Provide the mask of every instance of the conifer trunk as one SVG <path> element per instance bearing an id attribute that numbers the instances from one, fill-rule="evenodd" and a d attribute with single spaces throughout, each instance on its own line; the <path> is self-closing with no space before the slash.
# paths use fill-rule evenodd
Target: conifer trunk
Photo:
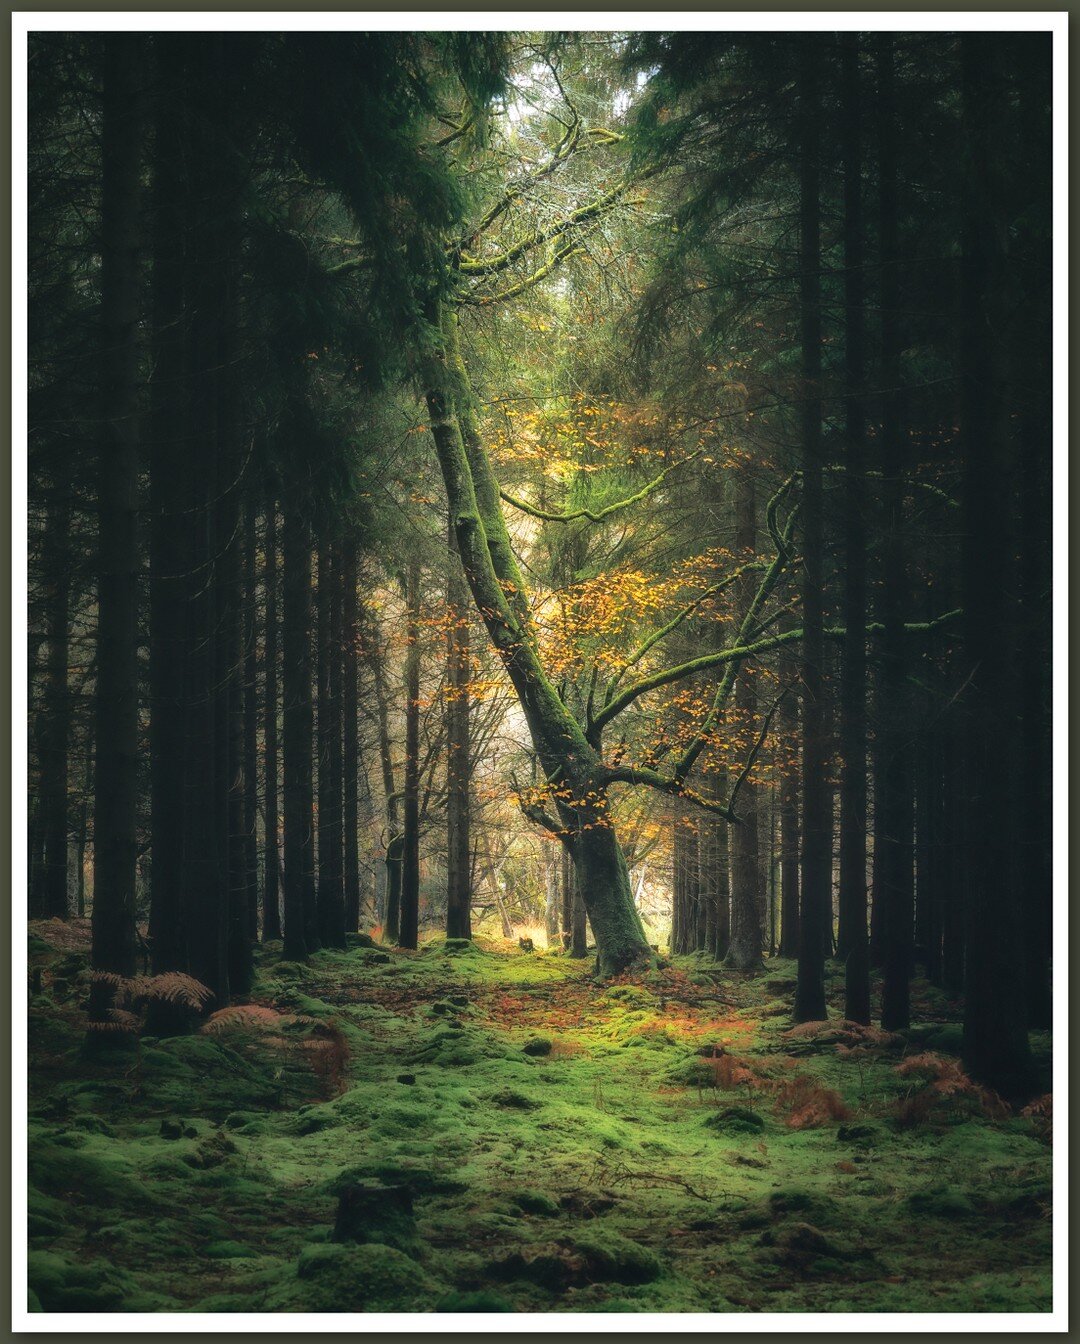
<path id="1" fill-rule="evenodd" d="M 819 43 L 808 36 L 802 47 L 798 86 L 802 134 L 800 149 L 800 316 L 803 378 L 801 426 L 803 482 L 802 511 L 803 530 L 802 751 L 803 818 L 798 972 L 793 1016 L 797 1022 L 824 1019 L 827 1015 L 824 987 L 824 950 L 831 917 L 831 866 L 832 813 L 827 780 L 828 755 L 824 698 L 823 583 L 823 489 L 821 415 L 821 319 L 819 166 L 821 113 L 818 80 Z"/>
<path id="2" fill-rule="evenodd" d="M 71 701 L 68 684 L 71 553 L 70 548 L 71 484 L 61 477 L 53 483 L 47 505 L 43 546 L 45 648 L 42 720 L 38 736 L 39 768 L 38 822 L 42 856 L 39 878 L 40 897 L 32 903 L 38 917 L 67 919 L 69 914 L 68 881 L 69 819 L 69 759 L 71 728 Z"/>
<path id="3" fill-rule="evenodd" d="M 317 893 L 319 936 L 322 946 L 341 948 L 345 947 L 345 913 L 344 902 L 341 701 L 340 602 L 337 547 L 328 543 L 320 546 L 318 555 L 317 638 L 318 694 L 318 885 Z"/>
<path id="4" fill-rule="evenodd" d="M 471 881 L 470 793 L 471 771 L 470 717 L 470 639 L 467 607 L 468 591 L 457 549 L 456 537 L 452 524 L 449 528 L 449 550 L 447 660 L 447 709 L 446 714 L 447 756 L 447 903 L 446 936 L 450 938 L 471 938 Z"/>
<path id="5" fill-rule="evenodd" d="M 862 954 L 857 965 L 868 965 L 863 948 L 868 937 L 867 920 L 866 642 L 864 633 L 866 621 L 865 432 L 865 345 L 866 341 L 862 191 L 862 104 L 859 71 L 859 35 L 846 33 L 842 40 L 842 102 L 844 194 L 845 407 L 844 510 L 844 638 L 841 673 L 840 738 L 841 754 L 837 957 L 844 962 L 857 948 Z M 853 965 L 846 1014 L 851 1019 L 853 1007 L 869 999 L 869 984 L 863 985 Z"/>
<path id="6" fill-rule="evenodd" d="M 283 497 L 283 619 L 282 626 L 283 692 L 282 722 L 283 774 L 284 910 L 284 958 L 299 962 L 319 945 L 310 941 L 313 931 L 310 913 L 314 905 L 313 766 L 313 731 L 311 641 L 311 554 L 309 526 L 297 503 L 289 499 L 287 490 Z"/>
<path id="7" fill-rule="evenodd" d="M 262 936 L 264 941 L 279 940 L 282 935 L 280 908 L 281 884 L 278 723 L 279 705 L 278 648 L 278 516 L 275 492 L 269 488 L 266 493 L 264 552 L 264 695 L 263 700 L 264 722 L 263 728 L 264 830 L 262 909 Z"/>
<path id="8" fill-rule="evenodd" d="M 419 796 L 420 656 L 419 633 L 420 599 L 420 566 L 414 562 L 409 566 L 405 580 L 406 618 L 405 737 L 405 758 L 403 780 L 403 832 L 401 866 L 400 945 L 407 948 L 416 948 L 418 944 L 419 906 Z"/>
<path id="9" fill-rule="evenodd" d="M 151 898 L 149 937 L 154 973 L 188 969 L 184 909 L 188 886 L 185 841 L 186 780 L 191 767 L 188 757 L 188 603 L 193 589 L 190 517 L 186 506 L 194 501 L 189 473 L 190 454 L 180 448 L 188 420 L 185 279 L 190 242 L 191 204 L 186 184 L 185 149 L 189 98 L 180 84 L 185 66 L 181 48 L 171 44 L 159 50 L 156 68 L 158 83 L 153 168 L 152 354 L 154 370 L 150 385 L 149 504 L 149 595 Z M 166 55 L 173 79 L 166 77 Z"/>
<path id="10" fill-rule="evenodd" d="M 964 121 L 968 160 L 963 205 L 964 226 L 962 303 L 964 474 L 964 638 L 970 678 L 965 695 L 965 761 L 970 801 L 967 858 L 971 873 L 966 928 L 964 1036 L 964 1062 L 972 1076 L 1008 1097 L 1024 1094 L 1031 1082 L 1031 1065 L 1012 917 L 1012 901 L 1016 887 L 1014 804 L 1001 779 L 1001 761 L 1015 761 L 1015 733 L 1010 716 L 1002 712 L 1014 691 L 1015 620 L 1009 602 L 1013 581 L 1009 502 L 1013 496 L 1000 348 L 1007 324 L 1004 296 L 1004 200 L 994 163 L 1001 136 L 1000 111 L 1004 100 L 996 58 L 1000 47 L 992 34 L 971 33 L 961 37 Z"/>
<path id="11" fill-rule="evenodd" d="M 343 767 L 344 895 L 345 931 L 354 934 L 359 928 L 361 909 L 359 849 L 359 725 L 358 680 L 359 669 L 358 638 L 357 558 L 355 544 L 347 541 L 339 550 L 342 612 L 341 646 Z"/>
<path id="12" fill-rule="evenodd" d="M 742 971 L 756 971 L 762 967 L 762 909 L 764 896 L 758 826 L 758 787 L 748 775 L 738 794 L 739 824 L 733 826 L 729 839 L 731 854 L 731 932 L 725 966 Z M 735 550 L 741 562 L 756 553 L 757 527 L 754 482 L 745 467 L 738 475 L 735 499 Z M 751 659 L 739 666 L 734 690 L 735 708 L 739 719 L 753 725 L 758 713 L 756 669 Z M 755 575 L 747 574 L 740 579 L 736 589 L 735 602 L 741 614 L 749 608 L 755 589 Z"/>
<path id="13" fill-rule="evenodd" d="M 109 34 L 104 38 L 105 60 L 102 109 L 101 324 L 99 478 L 99 545 L 97 561 L 98 624 L 96 657 L 95 740 L 94 903 L 92 917 L 92 964 L 95 969 L 130 977 L 136 970 L 135 890 L 138 721 L 137 617 L 139 553 L 137 530 L 139 467 L 136 388 L 140 302 L 139 230 L 143 38 L 136 34 Z"/>
<path id="14" fill-rule="evenodd" d="M 881 446 L 883 537 L 881 680 L 881 793 L 875 804 L 879 810 L 880 884 L 874 896 L 882 902 L 882 957 L 883 961 L 882 1024 L 886 1030 L 904 1030 L 910 1023 L 909 985 L 913 944 L 913 795 L 911 730 L 905 626 L 908 602 L 904 548 L 905 442 L 900 357 L 901 352 L 899 267 L 897 133 L 894 100 L 894 59 L 891 35 L 880 35 L 877 57 L 879 137 L 879 194 L 882 417 Z"/>

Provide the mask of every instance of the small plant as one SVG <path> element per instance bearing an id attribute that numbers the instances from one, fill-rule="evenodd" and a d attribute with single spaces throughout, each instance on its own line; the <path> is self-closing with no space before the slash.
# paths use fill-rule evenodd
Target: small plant
<path id="1" fill-rule="evenodd" d="M 213 991 L 189 975 L 177 972 L 130 978 L 109 972 L 95 971 L 91 975 L 88 1031 L 93 1034 L 124 1033 L 138 1033 L 142 1025 L 142 1015 L 146 1010 L 159 1006 L 193 1014 L 201 1013 L 213 997 Z"/>
<path id="2" fill-rule="evenodd" d="M 774 1104 L 774 1110 L 778 1115 L 786 1112 L 785 1123 L 789 1128 L 799 1130 L 818 1127 L 830 1122 L 849 1118 L 850 1113 L 841 1095 L 837 1091 L 820 1086 L 814 1079 L 806 1075 L 799 1075 L 778 1089 Z"/>
<path id="3" fill-rule="evenodd" d="M 247 1033 L 255 1032 L 263 1045 L 287 1051 L 294 1046 L 300 1050 L 312 1072 L 319 1081 L 323 1095 L 334 1096 L 342 1090 L 350 1054 L 347 1040 L 339 1027 L 312 1016 L 295 1013 L 281 1013 L 268 1005 L 254 1003 L 227 1007 L 212 1014 L 202 1026 L 200 1033 L 214 1037 L 232 1032 Z"/>
<path id="4" fill-rule="evenodd" d="M 1052 1112 L 1052 1093 L 1047 1093 L 1037 1098 L 1022 1109 L 1020 1114 L 1031 1119 L 1035 1128 L 1037 1136 L 1048 1144 L 1052 1142 L 1053 1131 Z"/>
<path id="5" fill-rule="evenodd" d="M 973 1111 L 995 1119 L 1006 1119 L 1011 1112 L 1007 1103 L 996 1093 L 978 1084 L 969 1077 L 958 1060 L 927 1051 L 904 1059 L 895 1069 L 899 1077 L 922 1080 L 923 1086 L 901 1098 L 896 1107 L 896 1118 L 901 1127 L 908 1128 L 924 1123 L 937 1111 L 950 1107 L 962 1111 Z"/>

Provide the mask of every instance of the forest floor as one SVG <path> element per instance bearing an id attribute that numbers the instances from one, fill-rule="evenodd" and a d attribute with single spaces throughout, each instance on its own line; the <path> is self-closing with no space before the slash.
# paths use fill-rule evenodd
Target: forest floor
<path id="1" fill-rule="evenodd" d="M 260 949 L 250 1006 L 228 1009 L 191 1035 L 123 1040 L 88 1055 L 85 1050 L 86 932 L 51 923 L 31 925 L 30 1078 L 29 1220 L 31 1309 L 50 1311 L 458 1311 L 781 1312 L 1046 1311 L 1050 1310 L 1051 1162 L 1049 1105 L 1018 1114 L 971 1085 L 959 1068 L 958 1005 L 922 980 L 914 983 L 915 1026 L 896 1037 L 842 1023 L 842 975 L 830 976 L 831 1023 L 790 1029 L 794 962 L 773 959 L 756 978 L 723 971 L 700 958 L 681 958 L 644 981 L 596 985 L 590 963 L 488 943 L 429 942 L 417 953 L 382 949 L 359 937 L 346 953 L 322 952 L 305 965 L 278 961 L 280 948 Z M 1049 1088 L 1049 1037 L 1032 1038 Z M 353 1223 L 332 1239 L 341 1191 Z"/>

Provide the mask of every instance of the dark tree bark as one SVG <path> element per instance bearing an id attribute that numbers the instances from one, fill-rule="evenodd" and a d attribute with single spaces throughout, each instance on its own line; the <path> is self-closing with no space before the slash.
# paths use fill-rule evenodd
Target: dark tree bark
<path id="1" fill-rule="evenodd" d="M 342 627 L 341 634 L 343 767 L 344 883 L 345 931 L 355 933 L 359 928 L 361 913 L 361 890 L 359 852 L 359 780 L 360 776 L 358 679 L 359 675 L 358 578 L 355 542 L 346 541 L 339 551 L 341 567 L 340 580 L 342 611 Z"/>
<path id="2" fill-rule="evenodd" d="M 824 697 L 823 585 L 823 473 L 821 419 L 821 315 L 819 165 L 821 112 L 818 84 L 819 44 L 807 38 L 801 50 L 798 90 L 801 125 L 800 164 L 800 317 L 803 382 L 801 416 L 803 486 L 802 509 L 803 528 L 802 755 L 803 818 L 798 972 L 793 1015 L 797 1022 L 824 1019 L 827 1015 L 824 987 L 824 950 L 831 923 L 832 812 L 828 781 L 828 749 Z"/>
<path id="3" fill-rule="evenodd" d="M 372 668 L 378 716 L 380 761 L 386 810 L 386 851 L 385 855 L 386 889 L 384 920 L 384 937 L 388 943 L 397 944 L 400 933 L 400 909 L 403 838 L 399 822 L 400 794 L 396 786 L 391 749 L 388 706 L 382 657 L 372 636 L 370 641 L 369 658 Z"/>
<path id="4" fill-rule="evenodd" d="M 560 855 L 561 937 L 564 951 L 569 952 L 572 941 L 573 911 L 573 871 L 572 858 L 568 846 L 563 844 Z"/>
<path id="5" fill-rule="evenodd" d="M 336 547 L 328 543 L 320 546 L 318 556 L 318 735 L 319 757 L 318 784 L 318 911 L 320 940 L 323 946 L 343 948 L 345 944 L 343 849 L 341 700 L 340 607 Z"/>
<path id="6" fill-rule="evenodd" d="M 472 769 L 470 735 L 470 645 L 467 585 L 461 567 L 454 530 L 451 522 L 448 546 L 449 553 L 447 663 L 447 911 L 446 936 L 456 938 L 471 938 L 471 897 L 470 785 Z"/>
<path id="7" fill-rule="evenodd" d="M 797 958 L 799 945 L 799 863 L 800 845 L 798 796 L 800 775 L 798 755 L 793 749 L 790 759 L 782 765 L 779 787 L 780 839 L 780 873 L 781 895 L 779 956 Z M 794 743 L 799 725 L 792 697 L 788 697 L 780 706 L 780 727 L 786 741 Z"/>
<path id="8" fill-rule="evenodd" d="M 278 551 L 277 502 L 273 488 L 266 491 L 264 555 L 264 754 L 264 830 L 262 932 L 263 941 L 279 940 L 282 935 L 280 908 L 281 882 L 281 860 L 279 821 L 279 780 L 278 724 L 279 704 L 278 650 Z"/>
<path id="9" fill-rule="evenodd" d="M 731 850 L 731 932 L 725 966 L 742 971 L 755 971 L 762 967 L 762 909 L 764 903 L 758 821 L 758 787 L 748 775 L 738 795 L 739 824 L 732 827 L 729 843 Z M 757 529 L 755 489 L 751 474 L 744 468 L 738 475 L 735 498 L 735 550 L 742 562 L 756 553 Z M 738 670 L 734 695 L 737 715 L 753 724 L 759 710 L 755 663 L 748 659 Z M 736 588 L 735 603 L 744 612 L 752 602 L 756 588 L 756 576 L 751 573 L 741 578 Z"/>
<path id="10" fill-rule="evenodd" d="M 42 717 L 37 738 L 39 770 L 37 819 L 42 856 L 31 908 L 36 917 L 67 919 L 69 914 L 68 881 L 69 819 L 68 781 L 71 728 L 71 701 L 68 684 L 69 644 L 69 616 L 72 560 L 70 543 L 71 493 L 69 480 L 58 479 L 51 486 L 47 505 L 42 557 L 45 640 Z"/>
<path id="11" fill-rule="evenodd" d="M 840 746 L 841 754 L 837 957 L 844 961 L 867 940 L 866 830 L 867 825 L 866 738 L 866 554 L 865 495 L 866 445 L 864 400 L 866 340 L 862 192 L 862 105 L 859 70 L 859 35 L 846 33 L 842 40 L 842 145 L 844 180 L 845 438 L 843 514 L 844 534 L 844 638 L 841 669 Z M 860 1009 L 869 998 L 869 984 L 852 983 L 846 1017 L 857 1000 Z"/>
<path id="12" fill-rule="evenodd" d="M 1052 1024 L 1050 961 L 1052 953 L 1052 825 L 1050 716 L 1053 616 L 1050 598 L 1052 585 L 1050 448 L 1052 444 L 1050 365 L 1044 354 L 1051 344 L 1051 278 L 1053 274 L 1050 222 L 1052 186 L 1048 34 L 1031 32 L 1019 38 L 1017 135 L 1027 168 L 1023 177 L 1030 204 L 1019 216 L 1016 265 L 1027 275 L 1047 277 L 1039 291 L 1025 294 L 1024 321 L 1014 323 L 1010 368 L 1016 371 L 1010 393 L 1016 408 L 1015 424 L 1019 441 L 1019 636 L 1026 655 L 1019 662 L 1019 700 L 1022 738 L 1019 781 L 1015 793 L 1023 813 L 1019 826 L 1025 941 L 1025 992 L 1028 1026 L 1048 1030 Z"/>
<path id="13" fill-rule="evenodd" d="M 311 559 L 310 528 L 298 502 L 290 500 L 287 489 L 283 496 L 283 620 L 282 624 L 283 698 L 284 942 L 284 958 L 295 961 L 304 960 L 309 951 L 318 950 L 317 931 L 311 916 L 315 906 L 314 877 L 313 727 L 311 641 Z"/>
<path id="14" fill-rule="evenodd" d="M 259 936 L 259 859 L 257 829 L 258 799 L 258 725 L 259 721 L 257 623 L 257 520 L 258 502 L 256 492 L 249 483 L 244 503 L 244 562 L 243 627 L 244 655 L 243 686 L 243 733 L 244 811 L 243 826 L 248 937 L 254 942 Z"/>
<path id="15" fill-rule="evenodd" d="M 730 947 L 731 929 L 730 896 L 729 827 L 725 819 L 718 817 L 706 817 L 705 822 L 712 830 L 714 848 L 711 866 L 715 884 L 716 916 L 716 927 L 713 954 L 716 960 L 723 961 Z"/>
<path id="16" fill-rule="evenodd" d="M 587 954 L 587 912 L 580 888 L 579 866 L 576 860 L 568 870 L 571 914 L 570 931 L 570 956 L 577 959 L 585 958 Z"/>
<path id="17" fill-rule="evenodd" d="M 101 323 L 99 479 L 99 547 L 97 561 L 98 626 L 96 655 L 95 738 L 94 903 L 92 917 L 92 963 L 94 969 L 130 977 L 136 970 L 135 890 L 138 721 L 137 618 L 139 554 L 137 530 L 139 464 L 136 387 L 140 309 L 140 166 L 142 142 L 141 102 L 144 77 L 144 40 L 139 34 L 110 34 L 104 38 L 105 61 L 102 106 Z M 100 1012 L 112 995 L 91 1006 Z"/>
<path id="18" fill-rule="evenodd" d="M 964 123 L 969 167 L 964 180 L 962 294 L 964 478 L 964 638 L 970 677 L 965 696 L 965 756 L 970 798 L 968 860 L 971 874 L 967 916 L 964 1029 L 964 1062 L 971 1075 L 1006 1096 L 1022 1095 L 1031 1084 L 1032 1069 L 1026 1030 L 1022 976 L 1018 976 L 1012 902 L 1016 888 L 1014 804 L 1009 790 L 1001 787 L 1001 762 L 1016 760 L 1016 733 L 1007 707 L 1015 691 L 1015 614 L 1009 602 L 1015 580 L 1010 505 L 1013 493 L 1001 349 L 1007 321 L 1003 285 L 1006 196 L 997 166 L 1005 101 L 997 69 L 1001 41 L 991 34 L 973 33 L 961 37 Z"/>
<path id="19" fill-rule="evenodd" d="M 418 944 L 419 900 L 419 735 L 420 647 L 419 643 L 420 579 L 419 565 L 414 563 L 409 566 L 405 579 L 406 621 L 405 732 L 405 757 L 403 786 L 403 831 L 401 879 L 400 945 L 407 948 L 416 948 Z"/>
<path id="20" fill-rule="evenodd" d="M 880 443 L 882 478 L 883 569 L 881 599 L 882 635 L 880 680 L 881 792 L 874 805 L 879 809 L 880 883 L 874 894 L 882 903 L 883 968 L 882 1025 L 887 1030 L 904 1030 L 910 1023 L 909 986 L 913 948 L 913 790 L 910 699 L 907 688 L 908 664 L 904 626 L 909 602 L 904 546 L 905 447 L 904 400 L 901 384 L 900 275 L 897 145 L 892 37 L 880 35 L 877 54 L 879 154 L 879 193 L 882 420 Z"/>
<path id="21" fill-rule="evenodd" d="M 189 109 L 186 89 L 177 86 L 186 67 L 182 49 L 159 37 L 157 65 L 158 88 L 153 168 L 153 292 L 149 467 L 150 499 L 149 560 L 151 859 L 150 943 L 154 973 L 188 969 L 184 907 L 189 887 L 185 841 L 185 814 L 190 763 L 188 756 L 188 661 L 189 601 L 193 592 L 190 507 L 194 504 L 193 483 L 189 475 L 190 454 L 181 447 L 188 424 L 185 276 L 190 260 L 192 209 L 185 165 Z"/>

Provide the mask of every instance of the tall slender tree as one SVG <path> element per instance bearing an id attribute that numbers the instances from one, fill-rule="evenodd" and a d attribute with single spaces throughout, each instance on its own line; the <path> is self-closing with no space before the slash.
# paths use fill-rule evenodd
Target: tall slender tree
<path id="1" fill-rule="evenodd" d="M 116 34 L 105 39 L 102 114 L 100 437 L 99 444 L 99 546 L 97 566 L 98 628 L 96 658 L 95 725 L 94 903 L 92 917 L 92 964 L 96 970 L 130 977 L 136 969 L 135 889 L 138 724 L 137 614 L 139 555 L 137 528 L 139 460 L 137 413 L 138 325 L 140 319 L 141 169 L 146 40 L 139 34 Z M 112 997 L 106 991 L 91 1008 L 100 1012 Z"/>

